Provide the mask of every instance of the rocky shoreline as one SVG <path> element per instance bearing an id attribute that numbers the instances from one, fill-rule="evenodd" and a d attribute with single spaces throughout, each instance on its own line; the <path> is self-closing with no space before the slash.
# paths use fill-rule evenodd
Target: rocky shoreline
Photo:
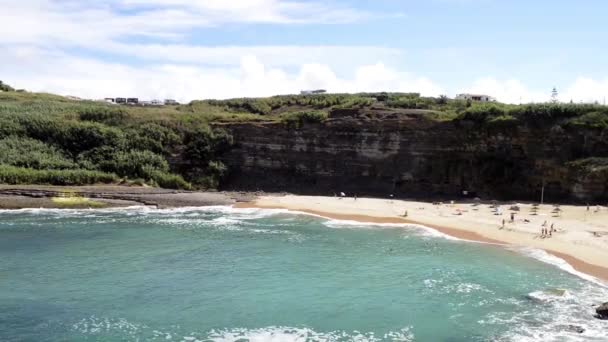
<path id="1" fill-rule="evenodd" d="M 52 208 L 86 208 L 91 207 L 90 203 L 95 203 L 95 207 L 123 207 L 141 205 L 151 206 L 162 208 L 198 206 L 227 205 L 249 201 L 255 198 L 256 194 L 241 192 L 203 192 L 181 191 L 144 187 L 110 186 L 5 186 L 0 186 L 0 209 Z M 57 202 L 56 198 L 83 198 L 91 201 L 83 201 L 68 204 Z"/>

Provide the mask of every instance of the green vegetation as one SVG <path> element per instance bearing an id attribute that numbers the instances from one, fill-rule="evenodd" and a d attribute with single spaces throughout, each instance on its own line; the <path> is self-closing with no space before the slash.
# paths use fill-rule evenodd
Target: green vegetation
<path id="1" fill-rule="evenodd" d="M 302 111 L 298 112 L 294 112 L 282 114 L 281 117 L 282 122 L 286 123 L 290 127 L 299 128 L 305 123 L 319 123 L 324 122 L 328 117 L 328 113 L 321 111 Z"/>
<path id="2" fill-rule="evenodd" d="M 585 128 L 586 127 L 591 128 L 604 129 L 608 128 L 608 113 L 605 111 L 601 112 L 599 111 L 593 111 L 571 119 L 567 121 L 567 125 L 575 127 Z"/>
<path id="3" fill-rule="evenodd" d="M 117 175 L 96 171 L 78 169 L 68 170 L 39 170 L 28 168 L 22 168 L 6 165 L 0 165 L 0 183 L 16 185 L 23 184 L 37 184 L 60 185 L 76 185 L 106 183 L 114 183 L 119 180 Z"/>
<path id="4" fill-rule="evenodd" d="M 0 91 L 7 92 L 15 91 L 16 90 L 7 84 L 4 84 L 0 79 Z"/>
<path id="5" fill-rule="evenodd" d="M 117 106 L 95 101 L 76 101 L 56 95 L 19 92 L 0 81 L 0 183 L 86 184 L 99 183 L 144 184 L 178 189 L 217 188 L 229 171 L 221 161 L 222 155 L 231 149 L 235 142 L 230 134 L 219 128 L 225 123 L 268 122 L 280 123 L 291 129 L 301 129 L 308 124 L 320 124 L 332 119 L 333 111 L 339 109 L 358 109 L 367 118 L 381 118 L 388 113 L 393 118 L 402 115 L 416 116 L 432 122 L 446 122 L 465 123 L 478 129 L 513 129 L 523 126 L 571 130 L 575 129 L 608 130 L 608 107 L 588 104 L 546 104 L 510 105 L 499 103 L 473 103 L 469 101 L 452 100 L 444 96 L 437 98 L 423 97 L 416 93 L 379 93 L 292 95 L 257 98 L 194 101 L 184 105 L 152 107 Z"/>
<path id="6" fill-rule="evenodd" d="M 608 171 L 608 158 L 592 157 L 594 158 L 590 158 L 582 159 L 574 161 L 568 163 L 568 166 L 577 170 L 587 172 Z"/>
<path id="7" fill-rule="evenodd" d="M 218 184 L 226 169 L 219 159 L 220 154 L 230 148 L 233 140 L 225 131 L 210 128 L 209 121 L 220 121 L 207 113 L 170 106 L 159 108 L 125 107 L 90 101 L 74 101 L 56 95 L 9 92 L 1 92 L 0 100 L 0 183 L 25 184 L 77 185 L 101 183 L 145 184 L 169 188 L 186 189 L 205 187 Z M 188 157 L 188 168 L 181 169 L 179 164 L 171 168 L 167 159 L 182 152 Z M 232 121 L 235 113 L 225 113 L 228 121 Z M 221 116 L 219 111 L 213 115 Z"/>
<path id="8" fill-rule="evenodd" d="M 188 105 L 179 107 L 179 110 L 184 112 L 209 111 L 207 118 L 211 121 L 279 121 L 291 126 L 297 122 L 302 123 L 298 118 L 302 113 L 311 112 L 330 114 L 333 109 L 342 108 L 368 108 L 373 107 L 388 110 L 414 110 L 420 115 L 434 121 L 470 121 L 482 126 L 495 127 L 514 127 L 519 125 L 550 126 L 557 124 L 564 127 L 571 127 L 595 129 L 602 129 L 608 127 L 608 107 L 595 104 L 557 104 L 549 103 L 518 105 L 512 105 L 500 103 L 478 103 L 460 100 L 452 100 L 443 95 L 437 98 L 423 97 L 416 93 L 362 93 L 358 94 L 332 94 L 276 96 L 267 98 L 246 98 L 240 99 L 195 101 Z M 318 122 L 322 120 L 313 119 L 309 122 Z"/>

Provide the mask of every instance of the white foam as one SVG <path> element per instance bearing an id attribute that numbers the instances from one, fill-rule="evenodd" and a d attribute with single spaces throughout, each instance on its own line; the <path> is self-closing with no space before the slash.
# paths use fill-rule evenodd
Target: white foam
<path id="1" fill-rule="evenodd" d="M 323 218 L 327 220 L 323 224 L 328 227 L 336 229 L 343 228 L 397 228 L 413 230 L 419 235 L 424 237 L 439 238 L 455 241 L 469 241 L 467 240 L 461 239 L 441 232 L 435 229 L 426 226 L 406 223 L 387 223 L 361 222 L 349 220 L 340 220 L 327 218 L 317 215 L 313 215 L 315 216 Z"/>
<path id="2" fill-rule="evenodd" d="M 131 214 L 146 215 L 156 214 L 167 215 L 185 214 L 192 215 L 199 213 L 217 213 L 242 215 L 244 219 L 257 219 L 287 213 L 289 210 L 279 209 L 238 208 L 230 206 L 183 207 L 173 208 L 163 208 L 161 209 L 149 206 L 131 206 L 127 207 L 106 208 L 92 209 L 62 209 L 40 208 L 12 209 L 4 209 L 0 210 L 0 215 L 5 214 L 21 214 L 19 213 L 34 215 L 52 215 L 61 216 L 72 215 L 84 217 L 86 215 L 121 213 Z"/>
<path id="3" fill-rule="evenodd" d="M 164 331 L 157 329 L 152 329 L 146 325 L 130 322 L 124 319 L 118 319 L 100 318 L 93 316 L 76 322 L 72 326 L 72 330 L 81 334 L 104 337 L 107 333 L 113 335 L 117 332 L 124 333 L 137 340 L 155 340 L 160 339 L 176 341 L 193 342 L 211 341 L 216 342 L 235 342 L 239 341 L 260 342 L 304 342 L 308 341 L 337 342 L 356 341 L 360 342 L 383 341 L 387 340 L 407 342 L 415 340 L 412 331 L 412 327 L 407 327 L 397 331 L 393 331 L 378 336 L 373 332 L 345 331 L 341 330 L 322 332 L 306 327 L 281 327 L 275 326 L 253 329 L 238 328 L 224 329 L 216 329 L 203 333 L 192 331 L 187 333 L 175 331 Z"/>
<path id="4" fill-rule="evenodd" d="M 561 269 L 569 273 L 600 286 L 608 288 L 606 284 L 597 278 L 585 273 L 578 271 L 571 265 L 563 259 L 549 253 L 543 250 L 534 248 L 526 247 L 509 247 L 507 248 L 518 252 L 548 264 L 552 265 Z"/>
<path id="5" fill-rule="evenodd" d="M 387 340 L 408 342 L 415 339 L 410 327 L 396 331 L 377 336 L 372 332 L 364 332 L 354 331 L 350 332 L 342 331 L 318 332 L 309 328 L 268 327 L 260 329 L 242 329 L 214 330 L 208 334 L 207 340 L 215 342 L 235 342 L 239 341 L 262 342 L 294 342 L 317 341 L 329 342 L 350 341 L 366 342 Z"/>
<path id="6" fill-rule="evenodd" d="M 514 327 L 498 341 L 606 341 L 606 329 L 608 329 L 608 322 L 593 318 L 593 308 L 596 298 L 602 298 L 607 294 L 606 290 L 589 283 L 575 292 L 565 292 L 562 296 L 554 290 L 545 290 L 533 291 L 526 296 L 535 303 L 532 308 L 513 315 L 512 313 L 495 313 L 488 315 L 488 319 L 478 322 L 482 324 L 504 324 Z M 585 330 L 581 333 L 575 331 L 578 327 Z"/>

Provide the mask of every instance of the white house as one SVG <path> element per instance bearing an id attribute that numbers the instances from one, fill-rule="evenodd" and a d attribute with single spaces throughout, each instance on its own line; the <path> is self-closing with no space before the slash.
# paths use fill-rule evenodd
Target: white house
<path id="1" fill-rule="evenodd" d="M 491 96 L 482 94 L 474 94 L 464 93 L 462 94 L 458 94 L 456 97 L 457 100 L 464 100 L 478 102 L 496 102 L 495 98 Z"/>

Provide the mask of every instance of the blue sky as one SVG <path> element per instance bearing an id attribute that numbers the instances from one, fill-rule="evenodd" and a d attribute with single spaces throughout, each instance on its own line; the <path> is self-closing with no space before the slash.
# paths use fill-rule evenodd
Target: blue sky
<path id="1" fill-rule="evenodd" d="M 333 92 L 388 91 L 417 91 L 427 95 L 479 92 L 493 95 L 506 102 L 547 101 L 553 86 L 558 87 L 561 101 L 602 101 L 608 94 L 608 65 L 605 61 L 607 26 L 604 22 L 608 4 L 598 0 L 562 1 L 480 0 L 377 0 L 373 1 L 273 0 L 83 0 L 0 0 L 3 10 L 0 14 L 0 48 L 5 51 L 0 58 L 0 79 L 26 89 L 93 98 L 122 95 L 149 98 L 175 97 L 181 100 L 286 94 L 309 88 L 325 88 Z"/>

